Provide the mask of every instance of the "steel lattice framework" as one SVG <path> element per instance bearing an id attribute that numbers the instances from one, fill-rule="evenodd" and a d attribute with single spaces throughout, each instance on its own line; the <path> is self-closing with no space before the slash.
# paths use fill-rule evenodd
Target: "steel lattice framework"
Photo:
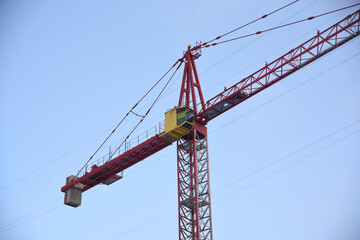
<path id="1" fill-rule="evenodd" d="M 265 65 L 264 67 L 207 101 L 204 108 L 202 108 L 197 116 L 198 121 L 203 122 L 207 122 L 235 106 L 293 73 L 319 58 L 351 40 L 360 34 L 360 9 L 344 19 L 325 30 L 321 32 L 318 31 L 317 35 L 275 60 Z"/>
<path id="2" fill-rule="evenodd" d="M 179 239 L 184 240 L 212 240 L 212 226 L 209 169 L 207 138 L 207 128 L 199 122 L 195 122 L 195 127 L 190 133 L 177 141 L 178 187 L 178 198 L 179 230 Z M 201 51 L 192 52 L 190 46 L 184 55 L 185 66 L 180 93 L 179 106 L 186 106 L 193 109 L 196 116 L 197 111 L 197 98 L 198 96 L 200 106 L 204 107 L 204 100 L 202 94 L 200 83 L 195 64 L 194 58 L 201 56 Z"/>
<path id="3" fill-rule="evenodd" d="M 208 156 L 207 135 L 207 129 L 203 126 L 198 124 L 192 132 L 177 142 L 178 156 L 178 195 L 179 207 L 178 211 L 179 217 L 179 239 L 184 240 L 212 240 L 211 200 L 210 195 L 209 168 Z"/>
<path id="4" fill-rule="evenodd" d="M 185 65 L 178 106 L 185 106 L 194 110 L 196 119 L 194 128 L 186 135 L 177 140 L 178 191 L 179 240 L 213 240 L 211 212 L 211 204 L 209 174 L 209 166 L 206 123 L 235 106 L 295 72 L 360 35 L 360 9 L 345 18 L 322 32 L 318 31 L 315 36 L 277 59 L 267 64 L 262 68 L 209 100 L 205 104 L 202 93 L 200 83 L 194 60 L 201 56 L 201 43 L 192 49 L 190 46 L 179 61 L 184 61 Z M 89 172 L 85 171 L 79 178 L 72 177 L 60 190 L 66 192 L 74 188 L 81 189 L 80 197 L 81 201 L 81 193 L 99 184 L 111 184 L 113 176 L 172 144 L 160 137 L 164 132 L 160 130 L 153 136 L 146 137 L 145 141 L 122 152 L 119 151 L 119 155 L 93 167 Z M 197 106 L 202 107 L 198 112 Z"/>

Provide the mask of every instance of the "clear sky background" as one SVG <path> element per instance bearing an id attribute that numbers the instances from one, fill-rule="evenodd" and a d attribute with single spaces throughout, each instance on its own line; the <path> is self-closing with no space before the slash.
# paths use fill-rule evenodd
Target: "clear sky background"
<path id="1" fill-rule="evenodd" d="M 110 186 L 93 188 L 84 194 L 82 205 L 76 209 L 63 205 L 63 194 L 60 190 L 67 176 L 76 173 L 129 109 L 182 54 L 188 44 L 208 40 L 287 4 L 289 0 L 269 1 L 265 0 L 179 1 L 94 1 L 90 0 L 66 1 L 6 1 L 0 3 L 0 240 L 128 239 L 178 239 L 176 155 L 175 145 L 169 147 L 124 172 L 124 178 Z M 213 226 L 214 239 L 290 240 L 360 240 L 360 37 L 349 43 L 236 107 L 208 124 Z M 206 100 L 262 67 L 264 63 L 275 59 L 313 36 L 317 29 L 325 29 L 359 8 L 348 10 L 284 29 L 204 50 L 201 58 L 196 61 L 204 94 Z M 234 37 L 343 7 L 359 2 L 352 0 L 302 0 L 287 9 L 239 31 Z M 177 104 L 181 78 L 177 78 L 135 134 L 135 136 L 151 128 L 164 118 L 164 112 Z M 131 116 L 108 143 L 116 146 L 138 119 Z M 146 107 L 154 99 L 152 94 L 139 109 Z M 99 156 L 108 150 L 107 144 Z"/>

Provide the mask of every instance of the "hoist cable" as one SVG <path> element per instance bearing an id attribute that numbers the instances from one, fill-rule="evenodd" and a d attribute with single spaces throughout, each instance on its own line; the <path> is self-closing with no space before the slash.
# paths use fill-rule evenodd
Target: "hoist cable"
<path id="1" fill-rule="evenodd" d="M 172 69 L 179 61 L 180 63 L 165 85 L 160 92 L 145 114 L 137 124 L 127 136 L 123 141 L 115 150 L 110 156 L 109 154 L 109 158 L 110 160 L 113 156 L 120 148 L 126 141 L 136 129 L 146 117 L 149 113 L 164 91 L 176 73 L 182 64 L 183 61 L 178 60 L 174 66 L 173 65 Z"/>
<path id="2" fill-rule="evenodd" d="M 180 59 L 173 65 L 172 69 L 179 61 L 180 63 L 165 85 L 160 92 L 154 101 L 149 108 L 146 113 L 139 122 L 135 125 L 131 131 L 118 147 L 111 153 L 109 153 L 109 160 L 112 159 L 113 155 L 119 150 L 126 141 L 132 134 L 142 122 L 151 110 L 162 94 L 165 89 L 172 79 L 182 64 L 183 63 L 182 59 Z M 92 180 L 95 181 L 101 177 L 101 174 L 94 179 Z M 77 173 L 79 174 L 81 170 Z"/>
<path id="3" fill-rule="evenodd" d="M 215 38 L 202 44 L 202 46 L 204 46 L 216 40 L 218 40 L 223 37 L 241 29 L 258 21 L 265 18 L 270 15 L 275 13 L 293 4 L 299 1 L 300 0 L 296 0 L 280 8 L 262 16 L 254 20 L 239 27 L 226 33 Z"/>
<path id="4" fill-rule="evenodd" d="M 289 26 L 303 22 L 315 19 L 316 18 L 331 14 L 337 12 L 350 8 L 360 5 L 360 3 L 359 3 L 357 4 L 356 4 L 339 9 L 328 12 L 314 16 L 309 17 L 301 20 L 296 21 L 286 24 L 275 27 L 249 34 L 234 38 L 218 42 L 210 44 L 211 45 L 207 44 L 202 47 L 206 47 L 214 46 L 232 41 L 237 40 L 248 37 L 261 34 L 267 32 L 281 28 Z"/>
<path id="5" fill-rule="evenodd" d="M 108 136 L 89 159 L 79 171 L 73 179 L 74 181 L 79 174 L 87 165 L 93 158 L 96 154 L 103 146 L 108 140 L 115 132 L 118 128 L 128 116 L 149 93 L 158 85 L 161 81 L 177 64 L 183 60 L 179 59 L 178 59 L 166 73 L 152 86 L 138 102 L 132 107 L 122 119 L 116 126 Z M 136 115 L 138 114 L 133 113 Z"/>

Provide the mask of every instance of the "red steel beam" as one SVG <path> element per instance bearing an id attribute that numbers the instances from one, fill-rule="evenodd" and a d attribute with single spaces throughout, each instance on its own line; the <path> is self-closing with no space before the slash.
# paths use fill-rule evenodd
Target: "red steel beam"
<path id="1" fill-rule="evenodd" d="M 196 96 L 198 95 L 200 102 L 202 108 L 205 108 L 205 104 L 202 92 L 198 75 L 197 70 L 195 64 L 194 57 L 191 50 L 189 45 L 188 49 L 184 55 L 185 60 L 185 64 L 183 76 L 180 93 L 178 107 L 185 106 L 193 109 L 195 114 L 197 114 L 197 101 Z M 197 89 L 197 94 L 195 93 Z"/>
<path id="2" fill-rule="evenodd" d="M 62 187 L 61 190 L 63 193 L 66 190 L 79 183 L 83 184 L 84 186 L 83 192 L 97 185 L 103 183 L 107 179 L 141 161 L 155 153 L 165 148 L 172 144 L 160 138 L 159 135 L 155 135 L 155 136 L 149 139 L 137 146 L 131 149 L 117 157 L 109 161 L 102 165 L 92 169 L 90 172 L 86 172 L 84 175 Z"/>
<path id="3" fill-rule="evenodd" d="M 239 82 L 207 101 L 204 108 L 201 109 L 197 115 L 197 120 L 204 124 L 220 115 L 235 106 L 265 89 L 328 53 L 356 37 L 360 35 L 360 9 L 322 32 L 318 31 L 317 35 L 275 60 L 251 75 L 243 79 Z"/>

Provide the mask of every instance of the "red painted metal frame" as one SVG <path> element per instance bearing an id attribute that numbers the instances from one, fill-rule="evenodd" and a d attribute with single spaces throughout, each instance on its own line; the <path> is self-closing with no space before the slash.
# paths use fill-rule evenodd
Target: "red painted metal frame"
<path id="1" fill-rule="evenodd" d="M 179 227 L 179 240 L 212 240 L 212 224 L 211 209 L 210 188 L 208 163 L 207 131 L 206 127 L 195 121 L 195 127 L 189 134 L 177 141 L 178 190 L 178 205 Z M 203 109 L 205 104 L 195 63 L 194 58 L 201 56 L 201 52 L 197 51 L 191 51 L 190 45 L 184 55 L 185 64 L 178 106 L 185 106 L 193 109 L 195 114 L 197 113 L 197 100 L 198 98 Z"/>
<path id="2" fill-rule="evenodd" d="M 197 71 L 195 64 L 194 58 L 191 51 L 190 46 L 189 46 L 187 51 L 185 52 L 183 60 L 184 58 L 186 62 L 185 64 L 181 87 L 179 100 L 178 107 L 185 106 L 193 109 L 195 114 L 197 114 L 197 104 L 195 88 L 197 89 L 200 102 L 200 103 L 203 109 L 205 106 L 205 102 L 203 96 Z M 195 80 L 194 82 L 194 78 L 195 76 Z M 191 104 L 192 102 L 192 106 L 190 106 Z"/>
<path id="3" fill-rule="evenodd" d="M 129 150 L 117 157 L 107 162 L 101 166 L 94 168 L 89 172 L 86 172 L 84 175 L 62 187 L 61 190 L 63 192 L 78 183 L 84 184 L 83 192 L 97 185 L 102 183 L 109 178 L 122 171 L 141 161 L 155 153 L 165 148 L 172 144 L 160 138 L 159 135 L 155 135 L 155 136 L 149 139 L 137 146 Z"/>
<path id="4" fill-rule="evenodd" d="M 356 37 L 360 35 L 360 28 L 359 24 L 360 14 L 360 9 L 332 26 L 318 34 L 306 42 L 293 49 L 284 55 L 270 63 L 256 72 L 207 101 L 205 105 L 197 115 L 197 121 L 201 122 L 204 124 L 220 115 L 235 106 L 293 73 Z"/>
<path id="5" fill-rule="evenodd" d="M 177 143 L 178 185 L 178 199 L 179 231 L 179 240 L 213 240 L 212 228 L 211 205 L 210 191 L 209 168 L 207 136 L 207 128 L 197 122 L 191 133 L 181 139 L 179 139 Z"/>
<path id="6" fill-rule="evenodd" d="M 359 20 L 360 16 L 360 9 L 344 19 L 297 47 L 231 87 L 211 99 L 205 103 L 203 97 L 194 59 L 190 46 L 184 55 L 185 65 L 178 105 L 193 108 L 196 115 L 195 129 L 177 142 L 178 150 L 178 193 L 179 215 L 179 240 L 186 240 L 212 240 L 211 205 L 208 160 L 207 131 L 204 125 L 211 120 L 257 93 L 265 89 L 333 50 L 358 36 L 360 32 Z M 105 181 L 120 172 L 170 145 L 171 144 L 157 135 L 100 166 L 94 168 L 77 179 L 60 188 L 62 192 L 81 182 L 85 191 Z M 196 94 L 195 89 L 196 88 L 201 107 L 201 111 L 197 112 Z"/>

